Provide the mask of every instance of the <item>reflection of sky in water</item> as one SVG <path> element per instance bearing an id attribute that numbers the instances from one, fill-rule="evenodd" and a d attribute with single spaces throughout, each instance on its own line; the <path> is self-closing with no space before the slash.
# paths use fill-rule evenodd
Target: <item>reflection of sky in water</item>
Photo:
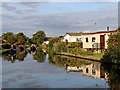
<path id="1" fill-rule="evenodd" d="M 105 82 L 105 80 L 95 79 L 87 77 L 82 77 L 82 73 L 80 72 L 71 72 L 67 73 L 65 69 L 61 67 L 57 67 L 56 65 L 50 64 L 48 62 L 48 58 L 45 59 L 47 60 L 43 63 L 39 63 L 35 60 L 34 60 L 32 55 L 28 54 L 26 58 L 25 58 L 23 62 L 20 62 L 16 60 L 15 63 L 13 63 L 6 61 L 3 60 L 2 64 L 3 66 L 2 71 L 3 69 L 3 78 L 2 76 L 3 83 L 2 81 L 3 88 L 33 88 L 44 88 L 42 87 L 51 88 L 65 88 L 63 87 L 70 88 L 75 88 L 82 87 L 80 88 L 88 87 L 106 87 Z M 96 82 L 99 85 L 97 86 L 96 86 Z"/>

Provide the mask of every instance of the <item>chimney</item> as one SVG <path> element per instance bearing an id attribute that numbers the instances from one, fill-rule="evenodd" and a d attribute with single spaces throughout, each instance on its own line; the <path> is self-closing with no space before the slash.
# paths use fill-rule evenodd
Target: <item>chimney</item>
<path id="1" fill-rule="evenodd" d="M 109 27 L 107 27 L 107 31 L 109 31 Z"/>

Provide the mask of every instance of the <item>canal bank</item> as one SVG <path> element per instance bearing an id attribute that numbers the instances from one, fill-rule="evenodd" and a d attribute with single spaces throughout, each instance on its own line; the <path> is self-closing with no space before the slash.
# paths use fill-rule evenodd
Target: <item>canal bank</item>
<path id="1" fill-rule="evenodd" d="M 77 58 L 86 59 L 88 60 L 101 62 L 101 58 L 89 56 L 83 55 L 85 56 L 81 55 L 73 54 L 65 52 L 60 52 L 62 53 L 54 53 L 57 55 L 63 55 L 73 57 Z"/>

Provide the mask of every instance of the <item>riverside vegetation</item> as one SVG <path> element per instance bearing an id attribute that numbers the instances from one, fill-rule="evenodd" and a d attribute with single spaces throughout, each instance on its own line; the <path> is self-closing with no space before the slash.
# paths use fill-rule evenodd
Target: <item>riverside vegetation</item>
<path id="1" fill-rule="evenodd" d="M 11 32 L 3 33 L 2 37 L 1 37 L 4 42 L 0 44 L 0 51 L 1 53 L 7 51 L 9 48 L 10 50 L 11 45 L 14 44 L 17 46 L 18 45 L 24 45 L 24 47 L 28 47 L 33 43 L 37 45 L 35 46 L 38 46 L 43 43 L 43 42 L 46 38 L 45 32 L 43 31 L 39 31 L 32 35 L 34 37 L 30 38 L 28 37 L 23 33 L 21 32 L 17 34 L 13 34 L 13 32 Z"/>
<path id="2" fill-rule="evenodd" d="M 48 52 L 52 52 L 53 54 L 62 53 L 60 52 L 65 52 L 74 54 L 83 55 L 84 57 L 84 55 L 96 57 L 102 58 L 103 54 L 101 53 L 94 53 L 85 51 L 82 47 L 82 42 L 81 41 L 79 42 L 64 42 L 60 41 L 57 37 L 56 39 L 52 39 L 47 46 L 47 48 Z M 59 42 L 55 43 L 53 41 L 55 40 L 59 40 Z"/>

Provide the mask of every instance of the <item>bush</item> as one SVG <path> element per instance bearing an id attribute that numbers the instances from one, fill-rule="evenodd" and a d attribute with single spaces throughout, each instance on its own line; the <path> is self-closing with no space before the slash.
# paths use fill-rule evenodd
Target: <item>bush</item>
<path id="1" fill-rule="evenodd" d="M 108 49 L 106 53 L 104 55 L 102 61 L 107 62 L 112 62 L 110 61 L 118 63 L 120 62 L 120 32 L 118 31 L 117 33 L 113 34 L 110 35 L 107 43 L 108 45 Z"/>

